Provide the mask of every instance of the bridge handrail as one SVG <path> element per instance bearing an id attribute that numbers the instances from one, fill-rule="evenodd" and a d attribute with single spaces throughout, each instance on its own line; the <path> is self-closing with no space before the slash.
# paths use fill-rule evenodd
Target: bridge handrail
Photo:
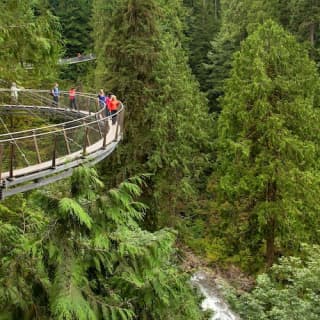
<path id="1" fill-rule="evenodd" d="M 109 115 L 104 117 L 90 122 L 86 122 L 76 126 L 69 127 L 63 128 L 59 130 L 52 131 L 40 133 L 37 133 L 26 136 L 16 137 L 11 138 L 2 140 L 0 139 L 0 144 L 2 144 L 8 142 L 21 141 L 19 140 L 30 139 L 36 137 L 41 137 L 49 135 L 54 135 L 58 133 L 60 133 L 64 131 L 69 131 L 83 127 L 87 127 L 97 123 L 100 123 L 106 120 L 110 120 L 113 116 L 116 116 L 120 114 L 124 109 L 124 107 L 122 103 L 121 102 L 120 107 L 114 115 Z M 12 133 L 9 133 L 5 135 L 9 135 Z M 83 118 L 79 119 L 82 120 L 82 119 Z M 1 134 L 0 137 L 1 138 Z"/>
<path id="2" fill-rule="evenodd" d="M 96 59 L 96 56 L 92 54 L 85 54 L 87 55 L 75 56 L 77 57 L 63 58 L 59 59 L 58 63 L 61 64 L 69 64 L 83 62 L 94 60 Z"/>
<path id="3" fill-rule="evenodd" d="M 62 127 L 62 128 L 73 123 L 86 120 L 90 118 L 96 118 L 104 112 L 105 106 L 101 106 L 99 105 L 97 106 L 101 108 L 97 112 L 86 115 L 85 115 L 79 119 L 75 119 L 61 123 L 44 126 L 43 127 L 24 130 L 8 133 L 0 134 L 0 139 L 2 138 L 1 137 L 17 135 L 31 132 L 32 134 L 38 131 L 42 131 L 47 129 L 56 128 Z M 88 98 L 94 100 L 93 102 L 96 103 L 97 99 L 96 95 L 92 94 L 85 93 L 85 94 L 80 93 L 76 93 L 77 98 L 78 97 L 83 97 Z M 30 89 L 19 89 L 19 92 L 45 93 L 48 93 L 48 90 L 44 90 L 38 89 L 40 90 Z M 6 89 L 0 88 L 0 92 L 5 92 L 10 93 L 11 91 L 10 89 Z M 70 94 L 66 91 L 60 91 L 60 94 L 66 96 L 66 97 Z M 48 102 L 52 103 L 52 99 L 48 98 L 44 98 L 49 101 Z M 77 111 L 73 111 L 78 113 L 81 114 L 81 110 Z M 60 108 L 62 109 L 66 109 L 65 105 L 64 108 Z"/>

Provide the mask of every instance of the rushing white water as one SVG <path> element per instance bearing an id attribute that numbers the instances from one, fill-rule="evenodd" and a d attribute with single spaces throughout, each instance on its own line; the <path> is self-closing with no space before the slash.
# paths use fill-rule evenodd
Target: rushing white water
<path id="1" fill-rule="evenodd" d="M 217 286 L 213 283 L 208 274 L 203 271 L 198 271 L 200 272 L 195 273 L 191 279 L 192 284 L 198 288 L 204 296 L 205 298 L 203 301 L 201 306 L 203 310 L 210 310 L 214 311 L 214 314 L 210 320 L 240 320 L 239 316 L 235 315 L 230 309 L 226 303 L 222 300 L 219 294 Z"/>

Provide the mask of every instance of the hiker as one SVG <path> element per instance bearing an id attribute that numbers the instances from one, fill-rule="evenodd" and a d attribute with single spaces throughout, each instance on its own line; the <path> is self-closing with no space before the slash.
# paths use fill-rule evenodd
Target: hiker
<path id="1" fill-rule="evenodd" d="M 100 89 L 98 96 L 98 103 L 101 108 L 104 108 L 106 103 L 105 102 L 105 98 L 106 100 L 105 95 L 103 89 Z"/>
<path id="2" fill-rule="evenodd" d="M 118 107 L 120 103 L 120 101 L 118 101 L 116 96 L 114 95 L 112 95 L 110 101 L 110 105 L 109 109 L 112 117 L 112 124 L 115 124 L 117 119 L 116 112 L 117 114 Z"/>
<path id="3" fill-rule="evenodd" d="M 58 107 L 59 97 L 60 92 L 59 91 L 58 83 L 55 83 L 55 84 L 52 90 L 51 89 L 51 94 L 53 97 L 53 101 L 52 106 L 54 107 Z"/>
<path id="4" fill-rule="evenodd" d="M 19 89 L 17 87 L 15 82 L 12 82 L 12 85 L 10 89 L 11 91 L 11 103 L 13 104 L 17 104 L 18 102 L 18 93 Z"/>
<path id="5" fill-rule="evenodd" d="M 76 90 L 73 86 L 69 91 L 69 105 L 70 109 L 72 109 L 77 110 L 76 101 Z"/>
<path id="6" fill-rule="evenodd" d="M 110 93 L 108 93 L 105 99 L 106 109 L 106 116 L 109 116 L 111 114 L 110 105 L 111 98 L 112 94 Z"/>

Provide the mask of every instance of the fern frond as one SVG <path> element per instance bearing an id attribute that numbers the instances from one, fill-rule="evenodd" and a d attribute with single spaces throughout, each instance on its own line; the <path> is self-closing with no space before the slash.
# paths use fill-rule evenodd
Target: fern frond
<path id="1" fill-rule="evenodd" d="M 92 220 L 90 216 L 88 214 L 75 200 L 68 198 L 64 198 L 60 200 L 58 205 L 58 209 L 60 213 L 64 218 L 71 217 L 76 218 L 81 225 L 85 225 L 88 229 L 91 229 L 92 225 Z"/>

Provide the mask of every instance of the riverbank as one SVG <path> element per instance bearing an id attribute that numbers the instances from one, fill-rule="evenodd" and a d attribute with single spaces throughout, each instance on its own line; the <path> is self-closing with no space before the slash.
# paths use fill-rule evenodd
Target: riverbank
<path id="1" fill-rule="evenodd" d="M 240 269 L 233 265 L 229 265 L 227 268 L 222 268 L 217 265 L 212 264 L 207 262 L 204 258 L 193 253 L 189 248 L 185 247 L 179 246 L 181 265 L 182 270 L 192 275 L 196 272 L 200 270 L 205 271 L 209 275 L 211 279 L 219 282 L 219 279 L 227 283 L 236 289 L 240 293 L 244 291 L 248 291 L 254 286 L 255 282 L 253 277 L 247 274 L 243 273 Z"/>
<path id="2" fill-rule="evenodd" d="M 254 284 L 254 279 L 240 271 L 240 269 L 234 266 L 230 266 L 227 268 L 223 269 L 215 265 L 210 264 L 203 259 L 203 258 L 196 255 L 189 249 L 184 247 L 183 250 L 180 246 L 181 258 L 181 266 L 184 271 L 190 274 L 192 284 L 200 291 L 204 298 L 201 305 L 202 309 L 213 311 L 213 314 L 210 320 L 240 320 L 240 317 L 233 312 L 223 298 L 223 291 L 226 286 L 233 286 L 239 293 L 250 290 Z"/>

